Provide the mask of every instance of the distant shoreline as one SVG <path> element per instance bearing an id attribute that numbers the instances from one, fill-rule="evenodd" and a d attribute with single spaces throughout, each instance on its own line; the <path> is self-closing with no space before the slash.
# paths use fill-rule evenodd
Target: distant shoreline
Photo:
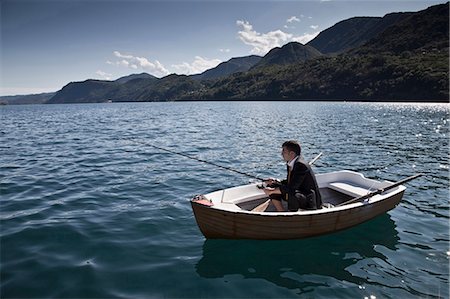
<path id="1" fill-rule="evenodd" d="M 312 103 L 316 102 L 318 103 L 322 102 L 337 103 L 346 103 L 344 102 L 353 103 L 400 103 L 406 104 L 410 103 L 425 104 L 450 104 L 450 101 L 436 100 L 425 101 L 409 100 L 402 100 L 398 101 L 390 100 L 377 100 L 355 99 L 269 99 L 264 99 L 250 100 L 246 99 L 226 100 L 221 99 L 215 100 L 194 100 L 189 100 L 163 101 L 124 101 L 102 102 L 69 103 L 6 103 L 0 102 L 0 106 L 13 106 L 36 105 L 65 105 L 96 104 L 137 103 L 162 103 L 189 102 L 193 103 L 200 102 L 278 102 L 282 103 L 291 102 L 308 102 Z"/>

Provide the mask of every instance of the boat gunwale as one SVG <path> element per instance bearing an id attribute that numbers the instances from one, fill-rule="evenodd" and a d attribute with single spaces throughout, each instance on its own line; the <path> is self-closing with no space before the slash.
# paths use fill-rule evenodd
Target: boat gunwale
<path id="1" fill-rule="evenodd" d="M 370 205 L 387 200 L 406 190 L 405 185 L 401 185 L 391 190 L 387 194 L 378 195 L 378 198 L 374 199 L 375 195 L 368 200 L 364 201 L 351 203 L 347 205 L 331 207 L 332 208 L 325 208 L 314 210 L 302 210 L 294 212 L 279 212 L 275 211 L 265 212 L 250 211 L 239 208 L 239 210 L 227 209 L 221 207 L 225 207 L 228 205 L 232 206 L 237 207 L 237 205 L 233 203 L 221 203 L 218 205 L 208 206 L 207 208 L 219 211 L 240 215 L 260 215 L 274 217 L 281 217 L 304 216 L 317 215 L 324 214 L 340 212 Z M 204 204 L 198 203 L 191 199 L 191 203 L 206 207 Z"/>

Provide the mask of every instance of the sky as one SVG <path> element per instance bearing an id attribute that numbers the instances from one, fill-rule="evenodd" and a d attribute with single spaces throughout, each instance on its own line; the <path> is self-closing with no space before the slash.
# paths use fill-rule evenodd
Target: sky
<path id="1" fill-rule="evenodd" d="M 145 72 L 160 78 L 172 73 L 181 74 L 193 74 L 200 73 L 234 57 L 240 57 L 254 54 L 263 56 L 271 49 L 295 40 L 305 44 L 322 31 L 345 19 L 357 16 L 368 16 L 381 17 L 390 12 L 418 11 L 447 1 L 421 0 L 373 1 L 316 0 L 264 1 L 249 0 L 243 1 L 193 0 L 164 1 L 126 0 L 12 0 L 0 0 L 0 96 L 49 92 L 57 91 L 70 82 L 90 79 L 113 80 L 126 75 Z"/>

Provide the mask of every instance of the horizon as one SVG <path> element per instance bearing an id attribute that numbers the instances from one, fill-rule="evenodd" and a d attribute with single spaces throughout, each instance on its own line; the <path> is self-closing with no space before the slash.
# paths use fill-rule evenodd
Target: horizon
<path id="1" fill-rule="evenodd" d="M 271 49 L 294 41 L 305 44 L 313 39 L 322 31 L 346 19 L 354 17 L 382 17 L 388 13 L 418 11 L 447 1 L 364 1 L 355 6 L 353 1 L 269 1 L 265 2 L 247 1 L 224 2 L 220 1 L 131 1 L 96 1 L 91 3 L 84 1 L 7 1 L 1 2 L 1 52 L 0 97 L 56 92 L 69 83 L 92 79 L 113 81 L 132 74 L 146 73 L 161 78 L 171 74 L 190 75 L 201 73 L 233 58 L 255 55 L 263 56 Z"/>

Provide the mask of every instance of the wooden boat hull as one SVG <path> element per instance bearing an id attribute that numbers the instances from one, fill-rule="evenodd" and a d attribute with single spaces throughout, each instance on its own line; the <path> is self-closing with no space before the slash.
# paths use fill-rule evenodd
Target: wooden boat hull
<path id="1" fill-rule="evenodd" d="M 394 208 L 400 201 L 404 193 L 404 189 L 383 200 L 369 203 L 361 203 L 340 209 L 326 209 L 293 213 L 242 213 L 238 211 L 230 211 L 217 209 L 191 200 L 192 208 L 198 225 L 201 231 L 206 238 L 213 239 L 262 239 L 266 240 L 275 239 L 298 239 L 331 233 L 345 229 L 360 224 L 386 212 Z"/>

